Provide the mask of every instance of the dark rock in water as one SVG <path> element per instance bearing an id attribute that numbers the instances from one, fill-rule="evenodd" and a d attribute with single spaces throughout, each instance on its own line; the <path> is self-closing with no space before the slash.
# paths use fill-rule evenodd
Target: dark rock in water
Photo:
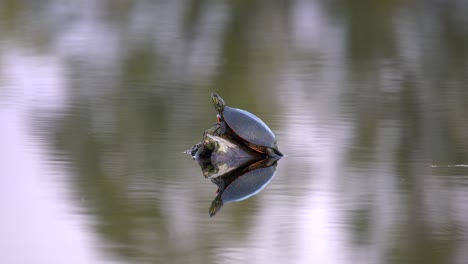
<path id="1" fill-rule="evenodd" d="M 201 167 L 205 177 L 216 177 L 216 176 L 227 172 L 234 168 L 236 168 L 253 161 L 264 158 L 265 156 L 246 147 L 233 141 L 227 134 L 219 135 L 218 133 L 219 123 L 204 132 L 202 141 L 195 145 L 190 149 L 184 152 L 190 155 L 198 162 Z"/>

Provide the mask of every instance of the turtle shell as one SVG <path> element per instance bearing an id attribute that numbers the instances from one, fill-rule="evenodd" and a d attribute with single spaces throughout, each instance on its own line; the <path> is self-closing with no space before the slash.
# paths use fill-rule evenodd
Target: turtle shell
<path id="1" fill-rule="evenodd" d="M 276 140 L 275 136 L 270 128 L 259 118 L 253 114 L 247 111 L 240 109 L 225 106 L 223 113 L 223 119 L 232 130 L 236 134 L 241 138 L 251 144 L 261 147 L 267 147 L 275 149 L 277 148 L 276 144 Z"/>
<path id="2" fill-rule="evenodd" d="M 264 168 L 260 168 L 246 173 L 238 178 L 227 186 L 222 192 L 221 199 L 223 203 L 227 203 L 241 201 L 246 199 L 258 193 L 270 182 L 274 175 L 276 169 L 276 165 Z"/>

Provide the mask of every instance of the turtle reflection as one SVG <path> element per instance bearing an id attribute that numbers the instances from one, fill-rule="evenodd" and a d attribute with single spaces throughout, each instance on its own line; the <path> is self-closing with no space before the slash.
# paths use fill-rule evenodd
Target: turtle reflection
<path id="1" fill-rule="evenodd" d="M 266 159 L 257 161 L 232 171 L 215 178 L 211 178 L 211 181 L 218 186 L 218 192 L 209 209 L 209 215 L 214 216 L 221 208 L 226 203 L 242 201 L 258 193 L 270 182 L 274 175 L 278 158 L 268 158 Z"/>

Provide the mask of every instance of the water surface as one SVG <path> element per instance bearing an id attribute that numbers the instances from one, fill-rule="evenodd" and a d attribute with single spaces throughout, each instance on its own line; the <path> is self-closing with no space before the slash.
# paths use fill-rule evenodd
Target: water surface
<path id="1" fill-rule="evenodd" d="M 258 1 L 164 1 L 135 3 L 126 1 L 32 2 L 3 1 L 0 5 L 0 198 L 0 263 L 377 263 L 466 263 L 468 243 L 468 26 L 465 1 L 352 3 L 345 1 L 297 1 L 273 3 Z M 262 192 L 242 202 L 227 204 L 211 219 L 207 211 L 216 193 L 216 186 L 204 178 L 197 163 L 183 152 L 201 139 L 203 131 L 217 121 L 209 96 L 216 90 L 230 106 L 246 109 L 262 118 L 276 134 L 280 150 L 287 155 L 278 164 L 275 176 Z"/>

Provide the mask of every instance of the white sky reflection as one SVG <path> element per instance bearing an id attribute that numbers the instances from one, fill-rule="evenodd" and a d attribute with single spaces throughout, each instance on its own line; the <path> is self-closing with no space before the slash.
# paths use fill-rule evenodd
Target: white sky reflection
<path id="1" fill-rule="evenodd" d="M 0 263 L 91 263 L 100 258 L 93 244 L 93 239 L 86 230 L 86 217 L 71 213 L 77 210 L 69 203 L 56 203 L 68 199 L 66 181 L 68 176 L 63 164 L 52 164 L 48 155 L 52 152 L 38 138 L 34 120 L 41 110 L 60 111 L 66 102 L 63 71 L 57 59 L 50 57 L 36 57 L 29 54 L 13 52 L 1 58 L 2 71 L 0 75 L 9 77 L 0 85 L 0 125 L 1 129 L 0 144 L 0 204 L 1 216 L 0 233 L 3 237 L 0 241 Z"/>

